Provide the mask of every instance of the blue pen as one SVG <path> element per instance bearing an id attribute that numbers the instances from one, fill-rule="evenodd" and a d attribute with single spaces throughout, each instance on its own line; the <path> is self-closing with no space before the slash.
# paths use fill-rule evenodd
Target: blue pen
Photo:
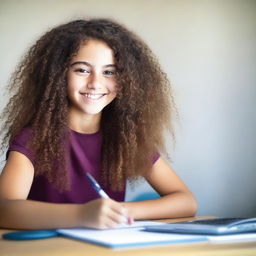
<path id="1" fill-rule="evenodd" d="M 90 175 L 87 171 L 86 176 L 91 184 L 92 186 L 99 195 L 103 198 L 109 198 L 109 197 L 106 193 L 97 182 L 92 176 L 93 175 Z M 125 216 L 124 216 L 126 221 L 129 222 L 130 222 L 129 219 L 130 218 L 128 218 Z"/>
<path id="2" fill-rule="evenodd" d="M 89 173 L 86 173 L 86 177 L 87 177 L 92 186 L 99 195 L 103 198 L 109 198 L 109 197 L 106 193 L 97 182 Z"/>

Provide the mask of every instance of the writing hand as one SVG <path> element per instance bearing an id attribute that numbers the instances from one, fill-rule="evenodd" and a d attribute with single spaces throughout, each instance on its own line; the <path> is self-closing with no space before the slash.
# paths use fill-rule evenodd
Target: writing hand
<path id="1" fill-rule="evenodd" d="M 120 203 L 113 200 L 109 198 L 100 198 L 81 205 L 79 217 L 81 226 L 100 229 L 114 228 L 121 224 L 131 224 L 132 222 L 131 218 L 129 218 L 126 208 Z"/>

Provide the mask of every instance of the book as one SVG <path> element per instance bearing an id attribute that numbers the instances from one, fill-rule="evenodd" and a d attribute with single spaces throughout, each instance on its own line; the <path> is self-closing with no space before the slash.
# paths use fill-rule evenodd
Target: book
<path id="1" fill-rule="evenodd" d="M 211 243 L 232 243 L 249 242 L 255 242 L 256 240 L 256 233 L 238 233 L 240 234 L 226 235 L 220 235 L 216 236 L 216 235 L 207 236 L 208 241 Z"/>
<path id="2" fill-rule="evenodd" d="M 203 236 L 199 236 L 176 234 L 169 234 L 146 232 L 144 230 L 145 226 L 152 226 L 157 225 L 159 226 L 159 222 L 141 221 L 137 221 L 132 225 L 118 228 L 103 230 L 92 229 L 86 228 L 78 228 L 58 229 L 57 232 L 62 235 L 71 238 L 80 240 L 115 249 L 128 248 L 135 247 L 148 246 L 169 244 L 197 242 L 207 241 L 207 237 Z M 160 225 L 165 225 L 162 222 Z"/>

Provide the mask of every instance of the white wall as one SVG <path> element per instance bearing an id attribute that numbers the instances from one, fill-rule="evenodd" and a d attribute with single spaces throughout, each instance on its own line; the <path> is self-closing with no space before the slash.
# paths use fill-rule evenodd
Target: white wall
<path id="1" fill-rule="evenodd" d="M 158 56 L 161 64 L 171 79 L 180 116 L 180 120 L 177 124 L 177 142 L 175 151 L 170 144 L 169 150 L 172 155 L 173 167 L 197 197 L 199 204 L 198 215 L 235 216 L 256 216 L 255 184 L 256 178 L 256 141 L 255 137 L 256 125 L 256 14 L 256 1 L 240 0 L 137 0 L 124 1 L 120 0 L 41 0 L 0 0 L 0 79 L 1 93 L 8 80 L 10 73 L 25 50 L 48 28 L 69 20 L 85 17 L 112 17 L 125 24 L 139 34 L 150 46 Z M 0 109 L 4 104 L 7 98 L 1 94 Z M 131 198 L 137 191 L 132 191 L 127 198 Z M 144 184 L 138 191 L 145 189 Z"/>

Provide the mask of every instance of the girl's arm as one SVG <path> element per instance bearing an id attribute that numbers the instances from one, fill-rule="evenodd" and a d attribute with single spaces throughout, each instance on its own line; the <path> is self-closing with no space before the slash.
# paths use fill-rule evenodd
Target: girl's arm
<path id="1" fill-rule="evenodd" d="M 122 204 L 128 209 L 129 215 L 135 219 L 151 219 L 170 218 L 187 217 L 194 216 L 196 212 L 197 206 L 196 200 L 190 191 L 185 185 L 182 181 L 175 173 L 163 158 L 160 157 L 154 164 L 150 173 L 146 178 L 149 183 L 161 196 L 161 198 L 157 199 L 134 202 L 126 202 Z"/>
<path id="2" fill-rule="evenodd" d="M 50 203 L 28 200 L 27 199 L 33 181 L 34 173 L 34 168 L 30 160 L 24 155 L 18 152 L 12 151 L 9 155 L 7 162 L 0 177 L 0 227 L 4 228 L 25 229 L 46 229 L 68 227 L 85 227 L 102 228 L 113 227 L 124 222 L 127 211 L 121 204 L 109 199 L 97 199 L 84 204 L 62 204 Z"/>

